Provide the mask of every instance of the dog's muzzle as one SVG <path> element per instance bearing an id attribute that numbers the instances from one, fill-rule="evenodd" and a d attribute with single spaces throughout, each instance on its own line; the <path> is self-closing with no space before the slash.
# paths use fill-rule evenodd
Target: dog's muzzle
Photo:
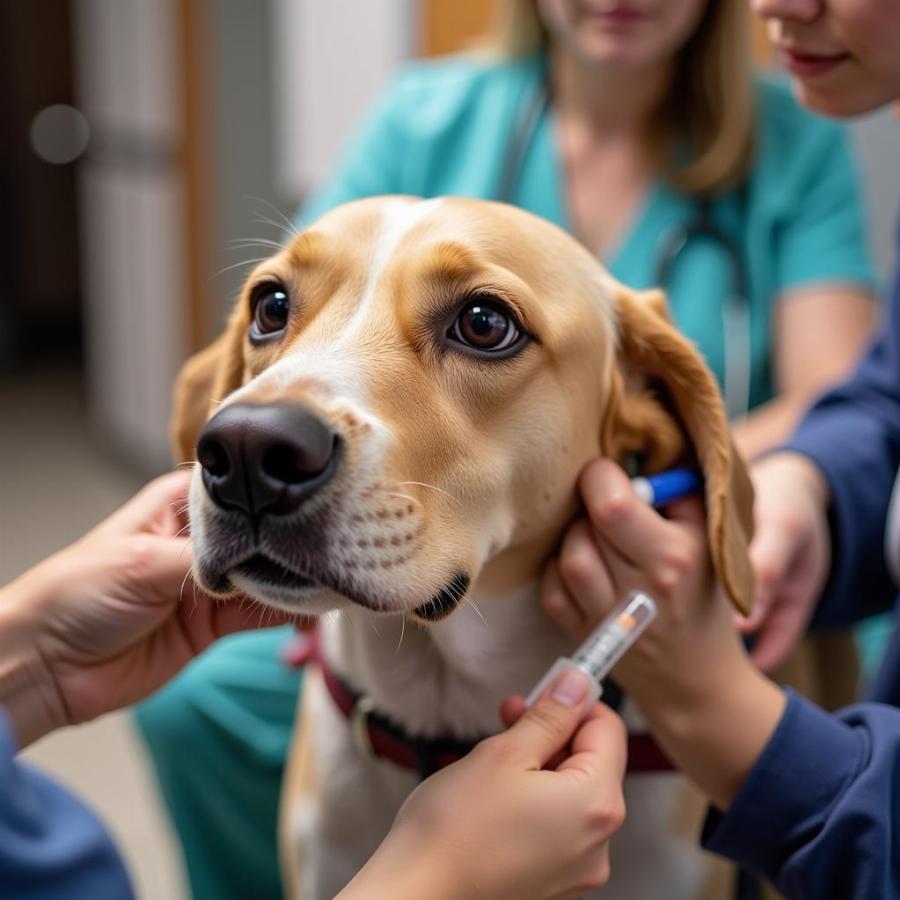
<path id="1" fill-rule="evenodd" d="M 199 436 L 197 454 L 206 493 L 218 507 L 243 513 L 256 525 L 263 514 L 286 515 L 298 511 L 304 503 L 329 482 L 337 468 L 341 446 L 340 437 L 312 411 L 296 404 L 233 404 L 216 414 L 207 424 Z"/>

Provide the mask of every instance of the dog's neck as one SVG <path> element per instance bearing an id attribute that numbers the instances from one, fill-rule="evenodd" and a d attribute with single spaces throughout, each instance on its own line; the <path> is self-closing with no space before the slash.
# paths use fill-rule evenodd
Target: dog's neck
<path id="1" fill-rule="evenodd" d="M 323 648 L 327 661 L 351 686 L 371 696 L 376 708 L 412 733 L 430 737 L 441 735 L 469 739 L 498 731 L 501 727 L 498 711 L 501 700 L 511 693 L 527 694 L 556 658 L 570 652 L 573 644 L 547 618 L 538 604 L 538 581 L 529 582 L 502 596 L 483 591 L 480 580 L 461 607 L 446 621 L 425 627 L 398 616 L 384 616 L 356 609 L 331 616 L 323 624 Z"/>

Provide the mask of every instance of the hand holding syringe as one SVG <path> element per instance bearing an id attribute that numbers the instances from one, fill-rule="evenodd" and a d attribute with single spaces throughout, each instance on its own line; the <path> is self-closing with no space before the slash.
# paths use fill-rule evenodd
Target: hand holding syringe
<path id="1" fill-rule="evenodd" d="M 564 672 L 573 668 L 581 671 L 589 678 L 589 701 L 583 708 L 588 711 L 602 693 L 601 683 L 619 660 L 649 625 L 656 616 L 656 603 L 646 594 L 636 590 L 597 627 L 571 657 L 558 659 L 529 695 L 525 704 L 532 705 L 549 685 Z M 701 490 L 703 485 L 702 475 L 697 469 L 674 469 L 647 477 L 632 478 L 632 488 L 644 502 L 656 508 Z"/>
<path id="2" fill-rule="evenodd" d="M 551 684 L 564 672 L 574 668 L 584 673 L 588 678 L 589 684 L 587 700 L 583 708 L 588 711 L 602 694 L 602 682 L 625 653 L 649 625 L 656 616 L 656 605 L 648 595 L 640 592 L 633 592 L 595 629 L 570 658 L 559 658 L 532 691 L 525 702 L 531 706 Z"/>

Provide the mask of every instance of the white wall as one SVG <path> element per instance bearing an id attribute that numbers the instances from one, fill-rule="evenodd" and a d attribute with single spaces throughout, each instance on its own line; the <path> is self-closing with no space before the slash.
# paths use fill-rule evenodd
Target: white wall
<path id="1" fill-rule="evenodd" d="M 410 54 L 416 41 L 418 4 L 413 0 L 273 0 L 276 108 L 276 168 L 279 186 L 285 195 L 296 200 L 328 174 L 346 139 L 399 63 Z"/>
<path id="2" fill-rule="evenodd" d="M 883 283 L 891 276 L 892 267 L 900 263 L 897 259 L 897 218 L 900 213 L 900 119 L 900 114 L 895 108 L 890 108 L 854 123 L 853 132 L 870 210 L 870 236 L 876 263 Z"/>
<path id="3" fill-rule="evenodd" d="M 74 7 L 76 38 L 75 56 L 78 105 L 86 116 L 92 133 L 87 157 L 79 163 L 79 176 L 85 333 L 89 403 L 94 424 L 113 447 L 147 472 L 164 468 L 170 461 L 167 434 L 172 382 L 184 352 L 186 290 L 182 185 L 177 162 L 180 108 L 175 94 L 179 67 L 174 0 L 76 0 Z"/>

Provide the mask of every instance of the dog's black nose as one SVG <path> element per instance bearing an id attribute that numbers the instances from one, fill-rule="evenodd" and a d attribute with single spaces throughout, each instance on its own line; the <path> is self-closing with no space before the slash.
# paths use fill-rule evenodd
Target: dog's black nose
<path id="1" fill-rule="evenodd" d="M 233 404 L 216 414 L 205 426 L 198 440 L 197 457 L 202 469 L 203 483 L 211 499 L 222 508 L 240 510 L 254 519 L 265 513 L 286 514 L 294 511 L 331 478 L 335 470 L 339 443 L 337 435 L 315 414 L 302 406 L 286 404 L 276 405 Z"/>

